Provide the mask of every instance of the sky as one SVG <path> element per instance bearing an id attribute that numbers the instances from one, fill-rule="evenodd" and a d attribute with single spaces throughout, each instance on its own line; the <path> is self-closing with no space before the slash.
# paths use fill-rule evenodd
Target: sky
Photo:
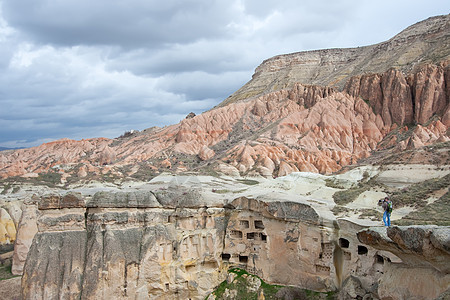
<path id="1" fill-rule="evenodd" d="M 449 0 L 357 0 L 312 0 L 163 0 L 0 0 L 0 147 L 31 147 L 62 138 L 79 139 L 98 137 L 114 138 L 130 130 L 141 130 L 154 126 L 163 126 L 177 123 L 191 112 L 198 114 L 214 107 L 250 80 L 255 69 L 262 61 L 275 55 L 317 49 L 365 46 L 385 41 L 412 24 L 432 16 L 450 13 Z"/>

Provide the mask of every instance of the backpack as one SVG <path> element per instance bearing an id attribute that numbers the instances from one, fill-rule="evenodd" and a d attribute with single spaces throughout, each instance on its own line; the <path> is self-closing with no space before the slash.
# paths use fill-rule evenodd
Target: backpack
<path id="1" fill-rule="evenodd" d="M 393 209 L 392 205 L 392 201 L 388 201 L 387 205 L 388 205 L 387 211 L 390 215 L 391 214 Z"/>

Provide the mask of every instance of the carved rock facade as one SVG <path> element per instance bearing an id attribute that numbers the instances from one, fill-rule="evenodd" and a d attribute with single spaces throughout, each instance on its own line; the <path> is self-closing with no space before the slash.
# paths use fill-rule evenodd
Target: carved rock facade
<path id="1" fill-rule="evenodd" d="M 353 295 L 377 298 L 384 295 L 395 295 L 394 299 L 401 299 L 416 290 L 411 285 L 405 286 L 394 294 L 390 276 L 407 271 L 411 274 L 433 275 L 434 296 L 445 292 L 444 286 L 450 283 L 448 272 L 448 233 L 436 229 L 434 235 L 423 233 L 438 249 L 412 244 L 412 239 L 395 238 L 404 234 L 393 227 L 387 231 L 394 239 L 390 242 L 372 233 L 358 232 L 365 228 L 347 221 L 323 219 L 311 206 L 292 202 L 266 202 L 240 197 L 224 205 L 219 203 L 207 206 L 195 192 L 190 194 L 185 191 L 159 191 L 118 193 L 98 192 L 84 204 L 80 195 L 48 196 L 40 198 L 37 223 L 39 230 L 33 241 L 24 270 L 22 285 L 24 299 L 47 299 L 51 298 L 80 299 L 104 299 L 108 298 L 135 299 L 203 299 L 222 281 L 226 279 L 228 267 L 239 267 L 259 276 L 267 282 L 294 286 L 321 291 L 340 290 L 343 298 Z M 424 255 L 432 262 L 419 265 L 408 264 L 413 256 L 422 261 Z M 418 299 L 434 299 L 422 293 Z M 414 230 L 413 237 L 422 233 Z M 385 228 L 378 228 L 381 233 Z"/>

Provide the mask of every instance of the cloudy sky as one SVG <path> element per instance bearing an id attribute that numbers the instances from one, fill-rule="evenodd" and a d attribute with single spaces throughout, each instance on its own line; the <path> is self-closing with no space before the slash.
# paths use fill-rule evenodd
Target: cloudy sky
<path id="1" fill-rule="evenodd" d="M 354 0 L 302 0 L 163 0 L 0 0 L 0 147 L 27 147 L 62 138 L 116 137 L 128 130 L 175 124 L 192 111 L 198 114 L 215 106 L 248 81 L 256 67 L 265 59 L 280 54 L 313 49 L 362 46 L 377 43 L 388 39 L 406 27 L 431 16 L 450 13 L 448 0 Z"/>

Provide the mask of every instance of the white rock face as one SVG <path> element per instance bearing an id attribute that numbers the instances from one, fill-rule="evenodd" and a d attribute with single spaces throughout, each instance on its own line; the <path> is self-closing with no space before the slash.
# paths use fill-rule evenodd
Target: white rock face
<path id="1" fill-rule="evenodd" d="M 15 225 L 13 220 L 9 214 L 4 208 L 0 208 L 0 245 L 7 244 L 13 244 L 16 239 L 16 230 Z"/>
<path id="2" fill-rule="evenodd" d="M 28 253 L 35 235 L 38 231 L 37 224 L 37 205 L 30 199 L 24 203 L 22 207 L 22 213 L 19 224 L 19 229 L 17 233 L 17 237 L 14 248 L 13 262 L 12 267 L 12 271 L 13 275 L 22 275 L 24 266 L 27 258 Z"/>

